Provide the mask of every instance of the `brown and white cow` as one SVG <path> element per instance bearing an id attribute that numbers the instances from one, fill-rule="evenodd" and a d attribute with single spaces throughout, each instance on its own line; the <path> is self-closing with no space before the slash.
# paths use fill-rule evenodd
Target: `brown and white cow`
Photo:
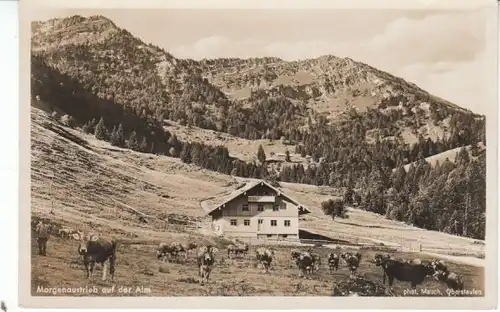
<path id="1" fill-rule="evenodd" d="M 450 288 L 454 290 L 462 290 L 464 287 L 464 283 L 462 278 L 458 274 L 454 272 L 450 272 L 446 264 L 442 259 L 438 261 L 434 260 L 430 262 L 434 272 L 433 276 L 436 280 L 446 284 Z"/>
<path id="2" fill-rule="evenodd" d="M 203 285 L 207 283 L 214 264 L 215 264 L 215 256 L 218 252 L 218 248 L 211 246 L 203 246 L 199 248 L 197 256 L 197 263 L 199 272 L 199 276 L 201 276 L 200 284 Z"/>
<path id="3" fill-rule="evenodd" d="M 70 228 L 64 227 L 58 229 L 57 234 L 58 236 L 64 239 L 69 239 L 72 235 L 72 234 L 76 233 L 76 231 Z"/>
<path id="4" fill-rule="evenodd" d="M 177 254 L 177 248 L 175 245 L 166 243 L 160 243 L 158 247 L 157 248 L 156 254 L 158 259 L 160 259 L 165 262 L 168 260 L 168 256 L 171 255 L 169 256 L 175 257 Z"/>
<path id="5" fill-rule="evenodd" d="M 257 262 L 263 266 L 265 273 L 269 272 L 270 267 L 272 261 L 275 254 L 275 251 L 271 249 L 263 247 L 261 247 L 256 250 L 256 254 Z"/>
<path id="6" fill-rule="evenodd" d="M 75 240 L 79 241 L 78 252 L 83 258 L 87 278 L 92 279 L 93 269 L 96 262 L 102 264 L 103 269 L 102 280 L 106 280 L 106 271 L 107 262 L 109 262 L 109 271 L 112 281 L 114 276 L 116 261 L 117 242 L 114 238 L 108 237 L 102 237 L 95 233 L 86 233 L 79 231 L 71 235 Z"/>
<path id="7" fill-rule="evenodd" d="M 240 254 L 247 254 L 249 249 L 249 248 L 248 244 L 242 243 L 244 244 L 231 244 L 227 247 L 228 257 L 229 258 L 233 258 L 239 255 Z"/>
<path id="8" fill-rule="evenodd" d="M 319 261 L 319 255 L 306 251 L 298 252 L 294 251 L 293 253 L 292 251 L 292 259 L 295 260 L 296 265 L 299 270 L 299 277 L 302 277 L 306 275 L 306 274 L 311 275 L 314 269 L 319 268 L 318 260 Z"/>
<path id="9" fill-rule="evenodd" d="M 360 265 L 362 254 L 358 253 L 345 252 L 340 255 L 340 257 L 348 267 L 351 272 L 351 274 L 355 274 Z"/>
<path id="10" fill-rule="evenodd" d="M 335 253 L 329 253 L 327 259 L 330 271 L 331 274 L 333 271 L 337 271 L 339 267 L 339 263 L 340 259 L 339 255 Z"/>

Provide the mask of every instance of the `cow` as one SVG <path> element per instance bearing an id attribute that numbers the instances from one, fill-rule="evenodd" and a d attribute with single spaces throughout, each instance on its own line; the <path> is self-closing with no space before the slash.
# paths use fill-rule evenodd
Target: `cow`
<path id="1" fill-rule="evenodd" d="M 318 271 L 321 264 L 321 258 L 319 254 L 315 253 L 311 253 L 311 257 L 312 256 L 314 260 L 314 264 L 313 265 L 314 271 Z"/>
<path id="2" fill-rule="evenodd" d="M 327 259 L 330 271 L 331 274 L 333 271 L 337 271 L 339 267 L 339 263 L 340 259 L 338 254 L 334 253 L 329 253 Z"/>
<path id="3" fill-rule="evenodd" d="M 50 234 L 49 233 L 49 225 L 40 220 L 37 224 L 35 228 L 35 232 L 39 253 L 39 255 L 46 256 L 46 250 L 47 242 L 49 238 Z"/>
<path id="4" fill-rule="evenodd" d="M 157 257 L 158 259 L 162 259 L 164 262 L 168 259 L 168 255 L 170 255 L 175 258 L 178 252 L 178 247 L 176 244 L 160 243 L 158 247 L 157 248 L 157 253 L 156 251 Z"/>
<path id="5" fill-rule="evenodd" d="M 58 229 L 57 234 L 58 236 L 64 239 L 69 239 L 74 232 L 75 234 L 75 231 L 74 230 L 69 228 L 63 227 Z"/>
<path id="6" fill-rule="evenodd" d="M 217 247 L 209 246 L 203 246 L 199 248 L 197 256 L 197 261 L 199 276 L 201 276 L 200 284 L 203 285 L 207 283 L 212 269 L 215 262 L 215 255 L 218 251 Z"/>
<path id="7" fill-rule="evenodd" d="M 442 260 L 432 260 L 431 263 L 431 265 L 435 271 L 441 271 L 448 272 L 448 269 L 446 263 Z"/>
<path id="8" fill-rule="evenodd" d="M 359 267 L 361 260 L 362 255 L 359 253 L 355 253 L 345 252 L 341 254 L 340 258 L 345 262 L 352 274 L 356 273 L 356 272 Z"/>
<path id="9" fill-rule="evenodd" d="M 434 276 L 437 280 L 445 284 L 450 288 L 454 290 L 463 290 L 464 288 L 464 283 L 462 279 L 458 274 L 454 272 L 444 271 L 436 271 L 435 275 Z"/>
<path id="10" fill-rule="evenodd" d="M 244 254 L 248 253 L 249 248 L 248 244 L 244 244 L 240 245 L 230 244 L 227 248 L 228 254 L 228 258 L 236 257 L 239 254 Z"/>
<path id="11" fill-rule="evenodd" d="M 186 261 L 188 258 L 188 252 L 194 250 L 196 250 L 198 246 L 194 243 L 183 244 L 176 242 L 175 242 L 171 244 L 171 254 L 176 260 L 180 260 L 176 257 L 178 256 L 182 253 L 184 253 L 184 257 Z"/>
<path id="12" fill-rule="evenodd" d="M 95 263 L 101 263 L 103 268 L 102 281 L 106 280 L 106 262 L 109 261 L 109 272 L 112 281 L 114 277 L 116 261 L 117 241 L 111 237 L 103 237 L 95 233 L 86 233 L 78 231 L 71 236 L 76 240 L 79 241 L 78 252 L 83 258 L 83 262 L 85 269 L 87 278 L 92 279 L 93 270 Z"/>
<path id="13" fill-rule="evenodd" d="M 272 260 L 275 254 L 275 251 L 271 249 L 263 247 L 261 247 L 256 250 L 256 255 L 257 263 L 262 265 L 266 274 L 269 271 Z"/>
<path id="14" fill-rule="evenodd" d="M 410 282 L 412 289 L 415 289 L 417 285 L 421 284 L 427 276 L 431 276 L 434 274 L 434 270 L 431 264 L 429 263 L 411 264 L 404 261 L 400 261 L 392 259 L 387 255 L 376 254 L 374 258 L 375 265 L 382 267 L 383 271 L 383 284 L 385 284 L 385 280 L 387 275 L 389 286 L 392 286 L 394 279 L 401 281 Z"/>
<path id="15" fill-rule="evenodd" d="M 175 262 L 179 262 L 181 260 L 177 257 L 182 253 L 184 253 L 185 257 L 185 260 L 187 260 L 188 254 L 188 249 L 187 245 L 179 243 L 180 242 L 172 242 L 170 246 L 170 254 L 173 258 Z"/>
<path id="16" fill-rule="evenodd" d="M 311 274 L 313 270 L 314 267 L 315 269 L 315 262 L 317 261 L 313 255 L 309 252 L 292 252 L 292 259 L 296 261 L 295 262 L 299 270 L 299 277 L 305 276 L 306 273 Z"/>
<path id="17" fill-rule="evenodd" d="M 450 272 L 447 267 L 447 266 L 443 260 L 435 261 L 431 261 L 431 265 L 435 272 L 433 276 L 436 280 L 441 282 L 445 284 L 450 288 L 454 290 L 461 290 L 465 287 L 462 278 L 458 274 L 454 272 Z"/>
<path id="18" fill-rule="evenodd" d="M 178 257 L 181 252 L 185 252 L 184 248 L 182 244 L 178 242 L 172 242 L 171 245 L 171 254 L 173 257 L 174 261 L 179 262 L 179 258 Z M 187 252 L 185 258 L 187 259 Z"/>
<path id="19" fill-rule="evenodd" d="M 300 257 L 301 252 L 297 250 L 292 250 L 291 252 L 291 256 L 294 261 L 296 261 L 297 258 L 298 260 L 299 255 Z"/>

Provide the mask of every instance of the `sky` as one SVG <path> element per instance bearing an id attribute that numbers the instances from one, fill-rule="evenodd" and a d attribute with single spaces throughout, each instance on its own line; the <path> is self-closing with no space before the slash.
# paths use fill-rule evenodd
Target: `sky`
<path id="1" fill-rule="evenodd" d="M 485 114 L 487 110 L 488 94 L 491 84 L 484 84 L 485 71 L 492 71 L 491 44 L 487 48 L 486 14 L 485 10 L 446 10 L 376 9 L 366 10 L 354 9 L 294 10 L 272 9 L 261 10 L 255 9 L 240 10 L 236 9 L 102 9 L 98 10 L 82 9 L 66 9 L 48 10 L 44 9 L 32 14 L 31 19 L 41 20 L 78 14 L 83 16 L 100 15 L 108 17 L 118 26 L 126 29 L 146 42 L 160 46 L 179 58 L 257 57 L 272 56 L 288 60 L 312 58 L 328 54 L 363 62 L 414 83 L 429 92 L 475 112 Z"/>

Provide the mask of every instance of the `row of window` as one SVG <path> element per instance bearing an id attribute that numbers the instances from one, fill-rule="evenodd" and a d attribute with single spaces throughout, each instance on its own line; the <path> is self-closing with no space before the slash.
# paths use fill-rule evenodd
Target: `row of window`
<path id="1" fill-rule="evenodd" d="M 238 224 L 237 219 L 232 219 L 231 218 L 230 223 L 232 226 L 237 226 Z M 284 220 L 284 226 L 286 227 L 290 227 L 291 225 L 291 221 L 289 220 Z M 270 225 L 273 226 L 277 226 L 277 220 L 270 220 Z M 250 221 L 249 219 L 245 219 L 244 221 L 244 225 L 246 226 L 250 226 Z M 258 224 L 263 224 L 263 219 L 258 219 Z"/>
<path id="2" fill-rule="evenodd" d="M 242 207 L 242 211 L 249 211 L 249 205 L 247 204 L 243 204 Z M 257 209 L 257 211 L 264 211 L 264 204 L 258 204 Z M 273 211 L 279 211 L 279 206 L 278 204 L 274 204 L 273 207 Z"/>

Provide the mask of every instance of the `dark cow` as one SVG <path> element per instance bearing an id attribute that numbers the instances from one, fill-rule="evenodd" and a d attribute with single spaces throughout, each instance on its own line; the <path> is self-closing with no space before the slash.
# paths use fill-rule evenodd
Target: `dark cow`
<path id="1" fill-rule="evenodd" d="M 339 263 L 340 259 L 339 255 L 335 253 L 329 253 L 327 259 L 330 271 L 331 274 L 333 271 L 337 271 L 339 267 Z"/>
<path id="2" fill-rule="evenodd" d="M 38 247 L 39 251 L 39 255 L 41 255 L 46 256 L 46 248 L 50 233 L 49 225 L 44 223 L 43 221 L 39 221 L 35 228 L 35 233 Z"/>
<path id="3" fill-rule="evenodd" d="M 340 258 L 345 262 L 352 274 L 356 273 L 356 272 L 359 267 L 361 261 L 361 257 L 362 257 L 360 253 L 354 253 L 346 252 L 341 254 Z"/>
<path id="4" fill-rule="evenodd" d="M 292 259 L 296 261 L 295 262 L 299 270 L 299 277 L 305 276 L 306 273 L 311 274 L 313 270 L 314 267 L 315 269 L 315 262 L 317 261 L 313 255 L 309 252 L 293 252 L 292 255 Z"/>
<path id="5" fill-rule="evenodd" d="M 77 233 L 73 233 L 72 237 L 80 242 L 78 249 L 79 254 L 82 255 L 86 273 L 88 279 L 92 279 L 93 270 L 95 263 L 101 263 L 103 268 L 102 281 L 106 280 L 106 271 L 107 261 L 109 261 L 109 271 L 111 279 L 113 281 L 115 272 L 116 258 L 117 242 L 114 238 L 108 237 L 102 237 L 94 233 L 90 233 L 86 234 L 79 231 Z"/>
<path id="6" fill-rule="evenodd" d="M 275 254 L 274 250 L 263 247 L 256 249 L 256 256 L 257 262 L 263 266 L 264 270 L 267 273 L 269 271 L 271 264 L 273 258 Z"/>
<path id="7" fill-rule="evenodd" d="M 437 280 L 445 284 L 450 288 L 454 290 L 461 290 L 465 287 L 462 279 L 457 273 L 449 271 L 444 261 L 443 260 L 437 261 L 433 260 L 431 264 L 435 272 L 433 276 Z"/>
<path id="8" fill-rule="evenodd" d="M 230 244 L 227 248 L 228 254 L 228 258 L 230 258 L 238 256 L 240 254 L 247 254 L 249 249 L 249 248 L 248 244 L 234 245 L 236 244 Z"/>
<path id="9" fill-rule="evenodd" d="M 217 247 L 209 246 L 203 246 L 199 248 L 197 256 L 197 263 L 199 271 L 199 275 L 201 278 L 200 284 L 203 285 L 208 282 L 209 277 L 212 269 L 215 262 L 215 255 L 218 251 Z"/>
<path id="10" fill-rule="evenodd" d="M 410 282 L 412 289 L 415 289 L 417 285 L 421 284 L 427 276 L 431 276 L 434 274 L 434 270 L 431 264 L 429 263 L 412 264 L 392 259 L 387 255 L 376 254 L 374 258 L 375 265 L 382 267 L 383 271 L 383 284 L 385 284 L 385 279 L 387 275 L 389 286 L 392 286 L 394 279 L 401 281 Z"/>
<path id="11" fill-rule="evenodd" d="M 296 250 L 292 250 L 291 252 L 291 256 L 294 261 L 296 261 L 300 255 L 301 253 L 300 251 Z"/>
<path id="12" fill-rule="evenodd" d="M 447 285 L 447 287 L 452 289 L 455 290 L 463 290 L 464 288 L 464 283 L 462 279 L 458 274 L 454 272 L 444 271 L 437 271 L 435 275 L 435 278 L 439 281 Z"/>
<path id="13" fill-rule="evenodd" d="M 167 260 L 169 255 L 173 257 L 174 258 L 176 258 L 178 251 L 178 246 L 174 243 L 170 244 L 166 243 L 160 243 L 157 249 L 157 259 L 161 259 L 165 262 Z"/>
<path id="14" fill-rule="evenodd" d="M 172 242 L 171 245 L 171 255 L 172 255 L 175 262 L 180 262 L 180 260 L 178 257 L 180 253 L 185 252 L 186 252 L 186 257 L 185 257 L 187 260 L 187 253 L 184 249 L 183 245 L 181 243 L 177 242 Z"/>

